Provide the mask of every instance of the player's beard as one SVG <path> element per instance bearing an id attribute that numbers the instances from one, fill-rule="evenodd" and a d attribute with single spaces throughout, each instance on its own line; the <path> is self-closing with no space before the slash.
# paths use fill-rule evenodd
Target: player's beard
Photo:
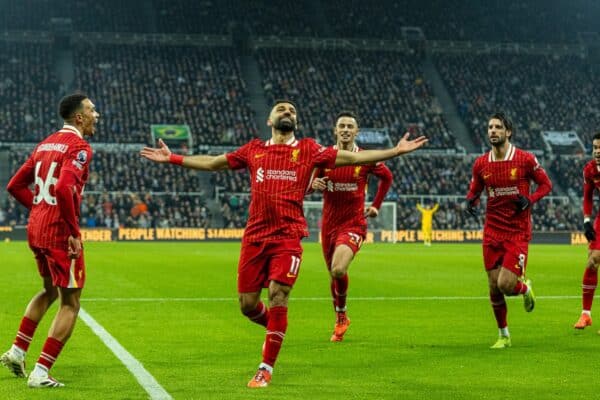
<path id="1" fill-rule="evenodd" d="M 498 137 L 495 142 L 492 142 L 492 139 L 489 139 L 490 144 L 495 147 L 503 147 L 507 139 L 506 137 Z"/>
<path id="2" fill-rule="evenodd" d="M 282 132 L 294 132 L 295 128 L 295 124 L 291 118 L 284 117 L 285 119 L 282 118 L 278 119 L 274 125 L 274 128 Z"/>

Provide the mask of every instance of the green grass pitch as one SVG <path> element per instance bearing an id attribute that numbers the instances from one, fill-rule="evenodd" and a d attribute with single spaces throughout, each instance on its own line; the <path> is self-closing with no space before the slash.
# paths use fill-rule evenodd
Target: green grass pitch
<path id="1" fill-rule="evenodd" d="M 381 399 L 573 399 L 594 398 L 600 388 L 597 376 L 600 339 L 596 332 L 600 324 L 579 332 L 571 328 L 580 313 L 580 287 L 587 251 L 584 246 L 531 245 L 528 270 L 538 298 L 535 310 L 530 314 L 524 312 L 521 298 L 510 298 L 508 318 L 514 347 L 497 352 L 487 349 L 496 339 L 497 331 L 487 296 L 487 285 L 479 245 L 434 244 L 430 249 L 418 244 L 366 244 L 350 268 L 349 315 L 353 322 L 343 343 L 329 343 L 334 321 L 325 269 L 318 244 L 306 243 L 299 280 L 291 295 L 288 330 L 271 386 L 261 391 L 244 387 L 258 366 L 265 329 L 247 321 L 238 310 L 236 291 L 236 271 L 239 243 L 86 243 L 87 285 L 83 293 L 82 307 L 126 348 L 145 367 L 174 399 Z M 0 399 L 143 399 L 149 397 L 129 372 L 81 319 L 72 337 L 51 373 L 68 386 L 53 391 L 28 389 L 24 381 L 13 377 L 4 369 L 0 370 Z M 25 242 L 1 243 L 0 280 L 3 301 L 0 310 L 0 352 L 10 346 L 27 301 L 40 286 L 33 260 Z M 39 328 L 27 358 L 28 370 L 34 365 L 56 309 L 55 305 Z"/>

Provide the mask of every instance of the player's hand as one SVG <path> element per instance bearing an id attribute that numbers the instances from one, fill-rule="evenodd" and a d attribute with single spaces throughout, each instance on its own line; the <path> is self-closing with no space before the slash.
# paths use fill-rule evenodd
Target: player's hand
<path id="1" fill-rule="evenodd" d="M 327 177 L 324 177 L 320 178 L 314 178 L 311 185 L 312 189 L 322 191 L 326 190 L 327 186 L 327 181 L 330 179 Z"/>
<path id="2" fill-rule="evenodd" d="M 530 200 L 525 196 L 521 194 L 520 194 L 518 195 L 517 196 L 517 200 L 516 198 L 515 203 L 517 207 L 517 211 L 520 212 L 526 210 L 530 205 Z"/>
<path id="3" fill-rule="evenodd" d="M 467 199 L 466 202 L 464 209 L 465 213 L 466 213 L 471 216 L 477 218 L 478 216 L 478 210 L 476 207 L 478 202 L 477 198 L 472 198 L 474 199 Z"/>
<path id="4" fill-rule="evenodd" d="M 378 209 L 372 206 L 369 206 L 365 211 L 364 216 L 368 218 L 374 218 L 378 216 Z"/>
<path id="5" fill-rule="evenodd" d="M 82 248 L 81 241 L 81 240 L 82 239 L 71 236 L 69 236 L 68 241 L 68 257 L 72 259 L 75 259 L 80 257 Z"/>
<path id="6" fill-rule="evenodd" d="M 398 143 L 395 148 L 397 152 L 397 155 L 400 155 L 408 153 L 418 149 L 427 143 L 428 139 L 424 136 L 420 136 L 413 140 L 408 140 L 410 133 L 405 133 L 401 140 Z"/>
<path id="7" fill-rule="evenodd" d="M 162 139 L 159 139 L 158 142 L 159 147 L 157 148 L 144 147 L 140 153 L 141 156 L 155 162 L 161 163 L 165 163 L 169 162 L 169 158 L 171 154 L 171 152 L 167 145 L 164 143 Z"/>
<path id="8" fill-rule="evenodd" d="M 596 239 L 596 236 L 594 228 L 592 222 L 589 220 L 585 220 L 584 223 L 584 234 L 589 243 Z"/>

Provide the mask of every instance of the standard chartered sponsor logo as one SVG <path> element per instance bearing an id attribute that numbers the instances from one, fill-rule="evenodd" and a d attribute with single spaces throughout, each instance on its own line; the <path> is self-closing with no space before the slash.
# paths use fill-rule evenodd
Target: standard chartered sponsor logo
<path id="1" fill-rule="evenodd" d="M 358 190 L 358 185 L 355 183 L 344 183 L 336 182 L 334 185 L 334 191 L 354 191 Z"/>
<path id="2" fill-rule="evenodd" d="M 257 171 L 256 178 L 256 182 L 258 182 L 259 183 L 264 181 L 264 170 L 261 166 Z"/>
<path id="3" fill-rule="evenodd" d="M 488 192 L 490 197 L 515 195 L 519 194 L 519 191 L 517 187 L 513 186 L 509 187 L 505 187 L 495 188 L 490 187 Z"/>
<path id="4" fill-rule="evenodd" d="M 266 179 L 269 180 L 274 180 L 293 181 L 297 181 L 297 176 L 296 171 L 292 170 L 267 170 L 266 173 Z"/>

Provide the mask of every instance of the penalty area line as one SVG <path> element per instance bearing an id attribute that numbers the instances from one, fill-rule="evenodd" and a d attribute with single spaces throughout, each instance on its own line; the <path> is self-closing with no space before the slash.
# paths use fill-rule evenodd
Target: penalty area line
<path id="1" fill-rule="evenodd" d="M 81 299 L 82 302 L 233 302 L 237 302 L 237 298 L 231 297 L 209 297 L 187 298 L 171 298 L 167 297 L 165 298 L 89 298 Z M 489 300 L 489 296 L 379 296 L 377 297 L 351 297 L 351 301 L 450 301 L 473 300 Z M 549 295 L 545 296 L 536 296 L 537 299 L 546 300 L 580 299 L 582 295 Z M 289 302 L 314 301 L 331 301 L 331 297 L 291 297 Z"/>
<path id="2" fill-rule="evenodd" d="M 132 374 L 143 388 L 148 394 L 152 400 L 172 400 L 171 396 L 155 379 L 143 366 L 138 360 L 134 357 L 103 327 L 82 308 L 80 308 L 79 315 L 83 322 L 88 326 L 125 366 Z"/>

